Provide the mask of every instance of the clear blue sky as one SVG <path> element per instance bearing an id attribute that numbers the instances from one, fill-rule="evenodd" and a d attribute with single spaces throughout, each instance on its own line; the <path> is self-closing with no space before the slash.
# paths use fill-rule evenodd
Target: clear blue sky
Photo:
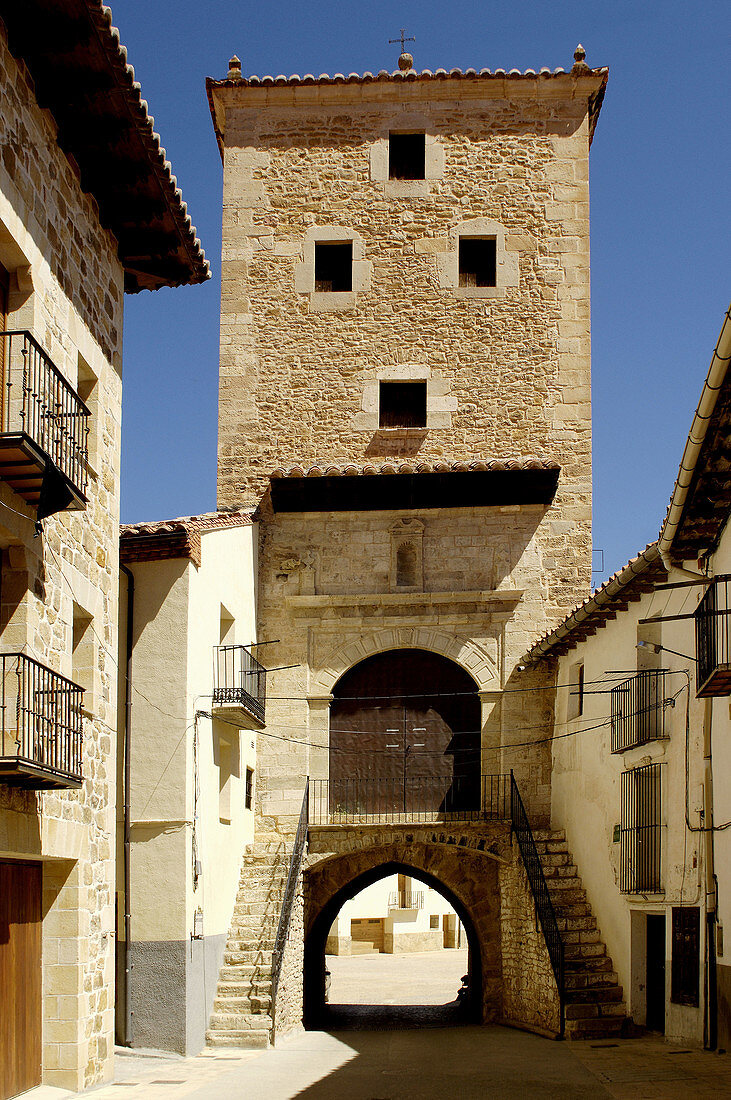
<path id="1" fill-rule="evenodd" d="M 242 58 L 244 74 L 331 73 L 395 68 L 398 49 L 386 43 L 404 26 L 415 36 L 415 67 L 569 68 L 577 41 L 584 43 L 588 64 L 610 66 L 609 85 L 591 153 L 593 406 L 594 412 L 594 547 L 604 550 L 605 570 L 594 575 L 597 585 L 657 535 L 677 472 L 682 449 L 728 301 L 729 191 L 729 5 L 723 2 L 548 0 L 509 0 L 402 3 L 314 0 L 310 3 L 247 4 L 230 0 L 115 0 L 112 12 L 215 274 L 207 285 L 126 298 L 122 505 L 124 521 L 165 518 L 215 508 L 221 166 L 205 96 L 205 76 L 223 77 L 232 53 Z"/>

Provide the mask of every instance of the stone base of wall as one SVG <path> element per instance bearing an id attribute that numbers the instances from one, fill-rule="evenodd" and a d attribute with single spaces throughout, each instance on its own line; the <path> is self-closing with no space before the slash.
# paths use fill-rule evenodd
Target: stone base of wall
<path id="1" fill-rule="evenodd" d="M 501 925 L 503 996 L 502 1022 L 555 1037 L 561 1031 L 561 1014 L 559 994 L 544 937 L 537 920 L 534 902 L 518 846 L 512 846 L 511 861 L 501 866 Z"/>
<path id="2" fill-rule="evenodd" d="M 440 950 L 443 946 L 443 934 L 440 929 L 434 930 L 429 929 L 420 932 L 394 933 L 384 932 L 384 953 L 409 953 Z"/>
<path id="3" fill-rule="evenodd" d="M 325 955 L 351 956 L 352 952 L 352 938 L 348 936 L 329 935 L 327 939 L 325 949 Z"/>

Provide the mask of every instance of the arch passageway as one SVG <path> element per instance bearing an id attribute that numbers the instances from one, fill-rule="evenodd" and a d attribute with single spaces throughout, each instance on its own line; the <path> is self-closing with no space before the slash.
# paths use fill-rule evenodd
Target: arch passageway
<path id="1" fill-rule="evenodd" d="M 497 864 L 484 851 L 433 842 L 425 830 L 407 831 L 392 829 L 385 843 L 371 844 L 340 855 L 332 854 L 311 864 L 305 872 L 304 1009 L 306 1028 L 328 1027 L 326 1003 L 325 949 L 329 931 L 342 906 L 366 887 L 387 875 L 396 873 L 409 876 L 432 887 L 446 899 L 457 914 L 466 934 L 468 953 L 468 993 L 459 1006 L 454 1005 L 442 1020 L 432 1019 L 433 1023 L 491 1022 L 498 1017 L 500 1010 L 500 914 Z M 400 1022 L 412 1026 L 419 1022 L 412 1012 L 388 1012 L 391 1026 Z M 427 1013 L 420 1022 L 428 1023 L 431 1014 Z"/>

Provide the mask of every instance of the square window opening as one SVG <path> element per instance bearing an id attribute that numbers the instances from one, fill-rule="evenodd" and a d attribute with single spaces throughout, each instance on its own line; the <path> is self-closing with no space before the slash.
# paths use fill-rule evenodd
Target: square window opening
<path id="1" fill-rule="evenodd" d="M 352 278 L 353 244 L 352 240 L 335 242 L 315 242 L 315 292 L 348 292 L 352 290 Z"/>
<path id="2" fill-rule="evenodd" d="M 496 238 L 459 237 L 459 287 L 496 287 Z"/>
<path id="3" fill-rule="evenodd" d="M 425 180 L 425 133 L 405 133 L 389 132 L 389 180 Z"/>
<path id="4" fill-rule="evenodd" d="M 412 428 L 427 427 L 427 381 L 408 382 L 381 382 L 379 389 L 379 428 Z"/>
<path id="5" fill-rule="evenodd" d="M 430 914 L 430 929 L 439 929 L 439 914 Z"/>

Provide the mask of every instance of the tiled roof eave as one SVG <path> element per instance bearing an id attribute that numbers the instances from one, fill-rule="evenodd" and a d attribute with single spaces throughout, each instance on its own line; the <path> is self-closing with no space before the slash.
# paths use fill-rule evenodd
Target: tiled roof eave
<path id="1" fill-rule="evenodd" d="M 528 470 L 559 470 L 558 462 L 534 456 L 528 456 L 518 459 L 469 460 L 449 462 L 436 460 L 428 462 L 424 461 L 388 461 L 377 464 L 367 464 L 363 466 L 354 464 L 325 464 L 308 467 L 297 465 L 287 468 L 277 468 L 270 473 L 270 480 L 286 478 L 344 477 L 411 475 L 435 473 L 455 473 Z"/>
<path id="2" fill-rule="evenodd" d="M 609 72 L 607 67 L 591 68 L 585 64 L 576 64 L 571 70 L 542 68 L 538 70 L 468 69 L 402 70 L 341 74 L 312 74 L 270 75 L 215 79 L 208 76 L 206 83 L 209 106 L 220 151 L 223 157 L 224 139 L 218 124 L 213 93 L 220 89 L 259 89 L 315 87 L 382 84 L 402 85 L 462 81 L 483 81 L 513 83 L 535 82 L 541 85 L 561 80 L 576 86 L 579 80 L 584 82 L 589 108 L 591 142 L 604 96 Z"/>
<path id="3" fill-rule="evenodd" d="M 603 614 L 612 611 L 612 604 L 644 574 L 654 568 L 662 568 L 657 541 L 650 544 L 621 570 L 616 573 L 580 605 L 556 627 L 541 638 L 520 658 L 523 664 L 532 664 L 551 655 L 556 648 L 564 644 L 571 645 L 573 635 L 583 627 L 601 624 L 604 620 Z"/>

